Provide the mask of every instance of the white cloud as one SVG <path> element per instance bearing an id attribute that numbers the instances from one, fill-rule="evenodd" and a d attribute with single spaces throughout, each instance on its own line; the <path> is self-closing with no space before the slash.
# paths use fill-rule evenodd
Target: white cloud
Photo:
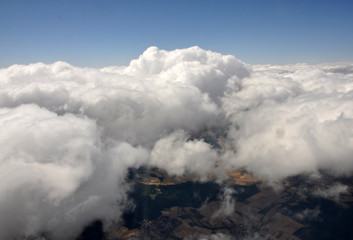
<path id="1" fill-rule="evenodd" d="M 252 171 L 262 176 L 274 179 L 307 172 L 308 173 L 324 169 L 335 175 L 350 175 L 353 170 L 353 163 L 351 159 L 353 152 L 353 112 L 350 106 L 353 99 L 353 93 L 352 88 L 353 76 L 324 71 L 317 66 L 299 65 L 290 66 L 260 66 L 251 77 L 243 80 L 241 90 L 225 97 L 223 105 L 232 126 L 227 136 L 233 140 L 236 152 L 225 160 L 231 165 L 247 167 Z"/>
<path id="2" fill-rule="evenodd" d="M 295 218 L 301 221 L 314 221 L 319 219 L 320 209 L 318 206 L 313 209 L 311 209 L 307 208 L 302 211 L 295 214 L 294 215 Z"/>
<path id="3" fill-rule="evenodd" d="M 234 213 L 235 201 L 236 199 L 232 196 L 237 192 L 232 188 L 226 187 L 223 189 L 223 193 L 221 197 L 220 198 L 221 202 L 220 205 L 220 209 L 217 210 L 213 215 L 213 217 L 217 217 L 222 216 L 220 217 L 227 216 L 228 216 Z"/>
<path id="4" fill-rule="evenodd" d="M 216 167 L 217 154 L 211 147 L 210 145 L 201 140 L 189 140 L 185 132 L 183 131 L 177 131 L 157 141 L 151 153 L 151 159 L 150 164 L 166 170 L 172 175 L 181 176 L 187 173 L 193 175 L 197 178 L 202 181 L 208 180 L 207 175 L 209 172 L 220 177 L 225 176 L 224 172 Z"/>
<path id="5" fill-rule="evenodd" d="M 70 238 L 91 220 L 98 218 L 103 220 L 107 219 L 118 218 L 126 201 L 126 188 L 124 181 L 127 168 L 148 163 L 152 149 L 152 164 L 176 166 L 170 173 L 179 175 L 188 171 L 202 180 L 213 169 L 217 155 L 209 145 L 200 140 L 189 141 L 187 136 L 197 135 L 212 127 L 224 126 L 219 101 L 230 82 L 249 75 L 248 67 L 233 56 L 226 56 L 196 47 L 167 52 L 152 46 L 144 52 L 139 59 L 133 60 L 129 67 L 113 67 L 94 69 L 76 67 L 64 62 L 49 64 L 14 65 L 0 71 L 0 115 L 3 132 L 1 136 L 0 157 L 1 166 L 0 175 L 3 180 L 0 186 L 0 204 L 1 238 L 49 232 L 55 239 Z M 161 148 L 166 145 L 174 158 L 161 154 Z"/>
<path id="6" fill-rule="evenodd" d="M 338 183 L 336 183 L 336 184 L 322 188 L 318 188 L 312 192 L 313 195 L 317 197 L 320 197 L 332 199 L 336 201 L 339 201 L 340 197 L 340 195 L 348 192 L 348 186 Z"/>
<path id="7" fill-rule="evenodd" d="M 138 165 L 149 158 L 147 151 L 140 148 L 135 148 L 126 143 L 116 144 L 106 149 L 102 144 L 97 126 L 93 120 L 68 114 L 61 116 L 35 105 L 23 105 L 12 109 L 4 108 L 0 109 L 0 127 L 2 131 L 0 138 L 1 149 L 0 154 L 0 174 L 1 178 L 0 189 L 0 239 L 6 239 L 48 232 L 54 238 L 62 239 L 72 238 L 81 231 L 81 227 L 97 217 L 103 220 L 111 220 L 119 217 L 123 209 L 116 205 L 116 200 L 122 204 L 127 201 L 125 193 L 127 188 L 123 184 L 127 167 Z"/>
<path id="8" fill-rule="evenodd" d="M 0 137 L 0 177 L 4 180 L 0 184 L 0 233 L 5 238 L 14 234 L 31 234 L 50 231 L 56 238 L 64 238 L 79 231 L 84 224 L 96 218 L 107 219 L 119 216 L 126 201 L 126 188 L 124 180 L 127 168 L 147 164 L 158 166 L 176 175 L 191 174 L 204 181 L 210 172 L 221 178 L 225 175 L 220 168 L 245 167 L 257 174 L 274 180 L 303 172 L 312 173 L 322 169 L 339 176 L 352 174 L 353 168 L 351 157 L 353 153 L 353 111 L 351 107 L 353 92 L 353 64 L 297 65 L 277 66 L 263 65 L 249 66 L 231 56 L 203 50 L 197 47 L 167 51 L 152 46 L 126 67 L 110 67 L 99 69 L 81 68 L 62 62 L 47 64 L 14 65 L 0 70 L 0 116 L 2 133 Z M 211 131 L 225 132 L 234 149 L 229 149 L 223 157 L 204 141 L 192 138 Z M 72 231 L 61 231 L 68 225 Z M 119 207 L 113 207 L 112 202 L 118 203 Z"/>
<path id="9" fill-rule="evenodd" d="M 59 114 L 69 112 L 75 114 L 82 114 L 97 120 L 98 124 L 102 129 L 104 137 L 128 141 L 133 144 L 141 144 L 153 146 L 160 136 L 170 133 L 177 129 L 184 129 L 191 133 L 197 133 L 203 129 L 212 126 L 218 126 L 220 110 L 216 104 L 226 88 L 228 82 L 250 75 L 248 67 L 232 56 L 226 56 L 196 47 L 169 52 L 152 47 L 144 52 L 139 59 L 133 60 L 128 67 L 115 68 L 91 69 L 75 67 L 63 62 L 58 62 L 48 65 L 40 63 L 25 66 L 16 65 L 0 70 L 0 83 L 5 87 L 0 90 L 0 107 L 12 107 L 27 103 L 33 103 Z"/>
<path id="10" fill-rule="evenodd" d="M 199 240 L 231 240 L 232 238 L 232 236 L 226 234 L 220 233 L 215 233 L 217 234 L 213 234 L 206 236 L 208 235 L 204 235 L 197 238 Z"/>
<path id="11" fill-rule="evenodd" d="M 215 234 L 204 235 L 204 234 L 197 235 L 197 234 L 184 238 L 184 240 L 229 240 L 234 239 L 234 237 L 228 234 L 219 233 L 215 233 Z"/>

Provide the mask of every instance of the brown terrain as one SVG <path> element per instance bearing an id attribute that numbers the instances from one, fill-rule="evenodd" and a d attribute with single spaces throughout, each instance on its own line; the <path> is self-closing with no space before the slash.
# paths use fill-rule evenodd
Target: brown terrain
<path id="1" fill-rule="evenodd" d="M 258 192 L 241 201 L 234 201 L 234 211 L 223 214 L 216 214 L 222 207 L 222 201 L 220 200 L 205 202 L 200 208 L 175 206 L 161 210 L 161 216 L 156 220 L 152 221 L 145 219 L 141 224 L 141 228 L 130 229 L 123 227 L 119 227 L 110 233 L 110 239 L 164 239 L 157 233 L 159 228 L 167 228 L 168 233 L 161 236 L 168 236 L 166 239 L 198 239 L 199 236 L 219 233 L 234 236 L 234 239 L 241 239 L 255 231 L 258 235 L 270 239 L 288 240 L 300 239 L 293 235 L 298 230 L 305 226 L 294 219 L 279 212 L 278 210 L 281 205 L 285 203 L 295 205 L 302 200 L 299 196 L 295 194 L 294 188 L 287 182 L 285 190 L 276 191 L 271 187 L 261 182 L 244 171 L 226 172 L 229 177 L 227 184 L 243 186 L 256 186 Z M 150 194 L 151 200 L 163 192 L 157 187 L 162 186 L 176 185 L 187 182 L 190 179 L 184 178 L 176 178 L 169 176 L 163 171 L 156 169 L 152 169 L 138 175 L 137 179 L 140 184 L 151 185 L 155 186 L 158 193 Z M 169 223 L 170 227 L 166 227 Z"/>
<path id="2" fill-rule="evenodd" d="M 282 184 L 282 188 L 276 190 L 267 184 L 265 180 L 256 178 L 244 169 L 234 171 L 226 171 L 228 177 L 218 189 L 225 187 L 235 189 L 227 203 L 221 196 L 223 191 L 218 191 L 214 197 L 207 197 L 196 207 L 192 205 L 188 206 L 176 204 L 169 207 L 160 208 L 158 217 L 150 218 L 146 217 L 133 227 L 120 226 L 108 234 L 108 240 L 147 239 L 200 239 L 200 236 L 208 236 L 212 234 L 223 234 L 231 239 L 266 239 L 293 240 L 302 239 L 297 236 L 304 236 L 304 239 L 312 239 L 314 235 L 296 234 L 313 226 L 307 222 L 301 220 L 292 209 L 300 209 L 309 212 L 316 218 L 315 209 L 323 202 L 319 200 L 307 200 L 307 194 L 297 190 L 315 188 L 312 184 L 302 188 L 306 181 L 298 177 L 289 178 Z M 146 169 L 137 172 L 133 181 L 142 189 L 147 192 L 147 205 L 162 199 L 173 199 L 173 192 L 166 189 L 180 186 L 179 190 L 185 188 L 185 184 L 192 183 L 191 178 L 169 176 L 165 171 L 158 169 Z M 346 193 L 340 195 L 340 203 L 336 207 L 337 199 L 333 198 L 326 198 L 332 202 L 328 205 L 342 211 L 336 215 L 344 215 L 346 210 L 350 220 L 353 202 L 353 180 L 349 179 L 344 184 L 350 187 Z M 234 148 L 221 137 L 217 142 L 218 146 L 229 149 Z M 195 193 L 186 192 L 176 196 L 183 198 Z M 330 231 L 338 234 L 334 225 Z M 331 223 L 323 226 L 330 228 L 335 224 Z M 353 238 L 353 232 L 348 230 L 349 235 Z M 318 218 L 314 225 L 323 220 Z M 328 179 L 327 183 L 332 183 L 332 179 Z M 322 204 L 327 204 L 326 199 Z M 299 208 L 304 203 L 305 207 Z M 329 216 L 329 221 L 334 217 Z M 320 183 L 322 187 L 326 183 Z M 215 190 L 210 188 L 210 192 Z"/>

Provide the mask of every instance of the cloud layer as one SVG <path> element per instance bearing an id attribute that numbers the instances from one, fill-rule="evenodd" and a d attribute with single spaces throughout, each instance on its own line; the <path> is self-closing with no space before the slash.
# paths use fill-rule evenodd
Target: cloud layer
<path id="1" fill-rule="evenodd" d="M 351 106 L 353 98 L 353 73 L 346 73 L 352 64 L 339 66 L 325 65 L 311 66 L 303 64 L 285 66 L 255 66 L 253 76 L 243 80 L 240 86 L 241 90 L 228 95 L 224 98 L 224 109 L 232 124 L 228 136 L 235 146 L 236 152 L 228 161 L 232 164 L 245 166 L 262 176 L 273 178 L 279 178 L 306 172 L 314 172 L 320 170 L 326 170 L 335 175 L 348 175 L 352 173 L 353 167 L 352 155 L 353 151 L 353 112 Z"/>
<path id="2" fill-rule="evenodd" d="M 205 180 L 211 173 L 220 179 L 224 178 L 224 169 L 244 167 L 255 174 L 275 180 L 302 173 L 316 173 L 322 169 L 336 176 L 349 175 L 353 172 L 353 111 L 351 106 L 353 95 L 353 64 L 325 64 L 312 66 L 304 64 L 281 66 L 260 65 L 250 66 L 231 56 L 203 50 L 197 47 L 166 51 L 151 46 L 138 58 L 125 67 L 114 66 L 98 69 L 76 67 L 64 62 L 49 64 L 14 65 L 0 71 L 0 125 L 2 132 L 0 139 L 0 197 L 0 238 L 12 238 L 24 235 L 48 234 L 55 239 L 65 239 L 74 237 L 84 225 L 97 218 L 108 221 L 117 220 L 127 204 L 125 179 L 128 168 L 143 165 L 157 166 L 175 175 L 189 174 L 199 180 Z M 206 134 L 225 137 L 228 147 L 218 151 L 199 137 Z"/>
<path id="3" fill-rule="evenodd" d="M 90 119 L 69 114 L 61 116 L 35 105 L 22 105 L 12 109 L 0 108 L 0 126 L 2 130 L 2 134 L 0 138 L 1 148 L 0 158 L 1 162 L 0 174 L 1 178 L 0 193 L 1 197 L 0 206 L 0 239 L 13 239 L 26 235 L 44 234 L 56 239 L 72 239 L 81 229 L 85 225 L 95 218 L 109 221 L 114 220 L 120 216 L 123 209 L 118 205 L 127 203 L 124 181 L 125 172 L 128 167 L 137 166 L 148 158 L 148 154 L 145 150 L 133 147 L 126 143 L 117 144 L 109 148 L 103 146 L 95 121 Z"/>

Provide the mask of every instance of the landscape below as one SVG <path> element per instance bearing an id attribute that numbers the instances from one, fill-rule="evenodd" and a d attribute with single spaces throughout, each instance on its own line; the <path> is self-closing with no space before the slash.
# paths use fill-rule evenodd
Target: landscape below
<path id="1" fill-rule="evenodd" d="M 97 221 L 86 228 L 78 239 L 106 239 L 111 240 L 134 239 L 200 239 L 211 236 L 220 237 L 214 239 L 275 239 L 286 240 L 309 239 L 329 239 L 333 237 L 340 239 L 352 239 L 353 231 L 348 223 L 353 222 L 353 180 L 349 178 L 336 179 L 334 180 L 349 186 L 348 192 L 340 195 L 339 199 L 332 197 L 325 198 L 308 194 L 324 183 L 308 183 L 305 175 L 287 178 L 282 184 L 283 188 L 276 189 L 265 181 L 256 179 L 244 170 L 227 173 L 229 178 L 221 184 L 213 182 L 195 182 L 185 177 L 177 177 L 169 176 L 165 171 L 155 168 L 143 168 L 136 169 L 130 169 L 129 182 L 134 186 L 128 197 L 134 200 L 135 207 L 123 215 L 124 222 L 111 227 L 108 232 L 103 232 L 101 223 Z M 327 175 L 327 181 L 333 180 Z M 301 191 L 306 188 L 306 192 Z"/>

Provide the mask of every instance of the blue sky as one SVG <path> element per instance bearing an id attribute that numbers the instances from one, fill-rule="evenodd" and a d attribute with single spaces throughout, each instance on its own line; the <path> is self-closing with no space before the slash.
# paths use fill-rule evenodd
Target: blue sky
<path id="1" fill-rule="evenodd" d="M 131 59 L 138 57 L 146 48 L 153 45 L 169 50 L 197 45 L 202 48 L 233 55 L 248 63 L 255 64 L 259 63 L 282 64 L 302 62 L 315 63 L 345 61 L 353 61 L 353 1 L 339 0 L 326 1 L 322 0 L 281 0 L 277 1 L 267 0 L 161 0 L 102 0 L 98 1 L 84 0 L 0 0 L 0 67 L 6 67 L 13 64 L 26 64 L 36 62 L 50 63 L 59 60 L 80 66 L 99 67 L 111 65 L 127 65 Z"/>

